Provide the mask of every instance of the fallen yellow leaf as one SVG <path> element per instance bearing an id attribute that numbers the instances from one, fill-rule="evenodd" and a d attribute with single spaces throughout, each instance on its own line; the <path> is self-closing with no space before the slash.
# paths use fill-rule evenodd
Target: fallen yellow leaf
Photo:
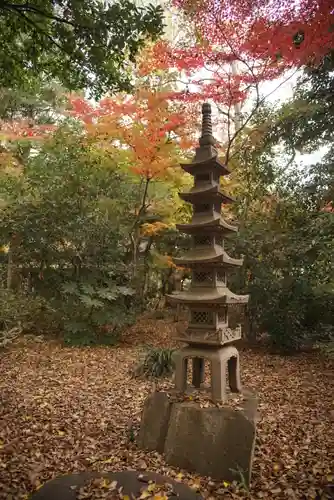
<path id="1" fill-rule="evenodd" d="M 60 436 L 64 436 L 65 434 L 65 432 L 63 431 L 58 431 L 58 435 Z"/>
<path id="2" fill-rule="evenodd" d="M 225 488 L 229 486 L 231 484 L 227 481 L 223 481 L 223 485 Z"/>
<path id="3" fill-rule="evenodd" d="M 101 486 L 104 488 L 108 488 L 110 483 L 109 484 L 109 480 L 108 480 L 105 478 L 104 478 Z"/>
<path id="4" fill-rule="evenodd" d="M 110 488 L 113 490 L 115 490 L 117 487 L 118 482 L 116 481 L 112 481 L 110 484 Z"/>
<path id="5" fill-rule="evenodd" d="M 144 490 L 139 498 L 142 499 L 147 499 L 145 498 L 151 497 L 151 493 L 147 490 L 145 490 L 145 492 Z"/>
<path id="6" fill-rule="evenodd" d="M 191 488 L 196 490 L 200 489 L 200 483 L 196 482 L 195 482 L 189 486 L 191 487 Z"/>

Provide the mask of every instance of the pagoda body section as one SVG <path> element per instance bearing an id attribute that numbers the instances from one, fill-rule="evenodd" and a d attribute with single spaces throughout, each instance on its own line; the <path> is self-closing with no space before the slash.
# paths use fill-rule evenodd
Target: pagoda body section
<path id="1" fill-rule="evenodd" d="M 193 360 L 193 386 L 200 388 L 204 375 L 204 359 L 211 361 L 211 387 L 213 400 L 225 400 L 226 369 L 228 371 L 230 388 L 235 392 L 240 392 L 239 357 L 236 348 L 232 346 L 233 342 L 241 338 L 241 325 L 230 329 L 228 317 L 230 306 L 248 303 L 248 295 L 237 295 L 228 289 L 227 279 L 229 270 L 236 266 L 242 266 L 243 260 L 230 257 L 224 247 L 224 239 L 229 233 L 236 232 L 237 228 L 224 220 L 221 213 L 221 205 L 234 202 L 220 190 L 220 177 L 231 174 L 224 164 L 220 162 L 212 134 L 211 109 L 209 103 L 202 106 L 202 133 L 193 163 L 180 165 L 183 169 L 194 177 L 194 187 L 188 192 L 179 194 L 183 200 L 193 205 L 193 216 L 190 223 L 176 226 L 180 231 L 190 234 L 192 238 L 192 247 L 183 257 L 173 259 L 177 265 L 190 268 L 192 272 L 191 286 L 188 290 L 166 296 L 170 302 L 189 306 L 189 320 L 187 329 L 179 334 L 178 340 L 189 345 L 176 353 L 176 388 L 182 391 L 186 390 L 186 378 L 188 358 Z"/>

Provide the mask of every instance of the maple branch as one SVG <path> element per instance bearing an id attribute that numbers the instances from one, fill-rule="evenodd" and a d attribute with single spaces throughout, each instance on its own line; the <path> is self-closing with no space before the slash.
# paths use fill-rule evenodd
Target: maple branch
<path id="1" fill-rule="evenodd" d="M 25 12 L 30 12 L 46 18 L 50 19 L 78 28 L 85 28 L 85 26 L 79 24 L 68 20 L 62 17 L 45 12 L 27 3 L 25 4 L 13 4 L 6 2 L 4 2 L 1 8 L 7 10 L 11 10 L 21 14 Z"/>
<path id="2" fill-rule="evenodd" d="M 298 67 L 292 74 L 285 79 L 274 89 L 266 95 L 261 99 L 260 100 L 257 106 L 253 108 L 252 112 L 251 112 L 241 128 L 237 131 L 235 133 L 232 137 L 231 141 L 233 142 L 239 134 L 247 125 L 253 117 L 255 113 L 267 98 L 275 92 L 291 78 L 299 71 Z M 239 149 L 237 150 L 230 156 L 225 160 L 227 165 L 228 161 L 236 155 L 245 144 L 247 140 L 247 138 L 241 145 Z M 252 130 L 249 135 L 252 135 Z M 230 151 L 231 147 L 227 150 Z"/>

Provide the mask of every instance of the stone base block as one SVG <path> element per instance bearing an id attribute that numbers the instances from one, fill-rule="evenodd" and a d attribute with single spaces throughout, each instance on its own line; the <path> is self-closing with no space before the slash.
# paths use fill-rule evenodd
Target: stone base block
<path id="1" fill-rule="evenodd" d="M 170 414 L 172 407 L 170 400 L 166 392 L 154 392 L 145 400 L 141 424 L 138 441 L 139 446 L 150 451 L 157 451 L 162 454 L 164 451 L 165 442 L 170 420 Z"/>
<path id="2" fill-rule="evenodd" d="M 222 408 L 213 407 L 201 408 L 197 403 L 189 402 L 172 402 L 168 394 L 163 392 L 155 392 L 147 398 L 144 408 L 138 442 L 141 448 L 163 452 L 168 464 L 220 480 L 231 481 L 235 479 L 239 481 L 242 473 L 246 483 L 250 483 L 256 433 L 256 424 L 257 398 L 248 392 L 244 405 L 236 409 L 227 406 Z"/>

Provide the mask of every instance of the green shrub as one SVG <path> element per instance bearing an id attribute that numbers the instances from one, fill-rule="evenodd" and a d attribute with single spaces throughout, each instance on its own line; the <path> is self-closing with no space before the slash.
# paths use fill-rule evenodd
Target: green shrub
<path id="1" fill-rule="evenodd" d="M 46 302 L 43 298 L 27 295 L 21 292 L 16 292 L 5 289 L 0 289 L 0 308 L 1 312 L 0 321 L 0 345 L 7 342 L 8 339 L 15 338 L 20 333 L 30 332 L 37 333 L 41 331 L 41 326 L 49 323 L 52 312 Z"/>
<path id="2" fill-rule="evenodd" d="M 62 325 L 65 343 L 72 345 L 115 345 L 118 341 L 123 328 L 134 323 L 136 316 L 136 309 L 134 303 L 134 289 L 124 286 L 118 286 L 111 280 L 92 279 L 92 276 L 88 282 L 69 281 L 61 285 L 61 300 L 58 314 L 62 316 Z"/>
<path id="3" fill-rule="evenodd" d="M 305 346 L 314 345 L 318 342 L 326 343 L 328 341 L 330 329 L 330 319 L 334 313 L 333 306 L 333 296 L 327 293 L 320 293 L 312 288 L 307 280 L 294 278 L 289 284 L 279 283 L 280 286 L 272 287 L 267 298 L 263 300 L 264 305 L 266 303 L 261 312 L 260 322 L 262 331 L 268 333 L 272 347 L 276 350 L 287 354 L 296 352 Z"/>
<path id="4" fill-rule="evenodd" d="M 163 378 L 171 376 L 173 372 L 175 367 L 173 357 L 174 349 L 164 348 L 159 348 L 149 347 L 145 353 L 142 359 L 134 370 L 133 374 L 136 378 L 141 376 L 147 378 L 152 377 L 159 378 Z"/>

